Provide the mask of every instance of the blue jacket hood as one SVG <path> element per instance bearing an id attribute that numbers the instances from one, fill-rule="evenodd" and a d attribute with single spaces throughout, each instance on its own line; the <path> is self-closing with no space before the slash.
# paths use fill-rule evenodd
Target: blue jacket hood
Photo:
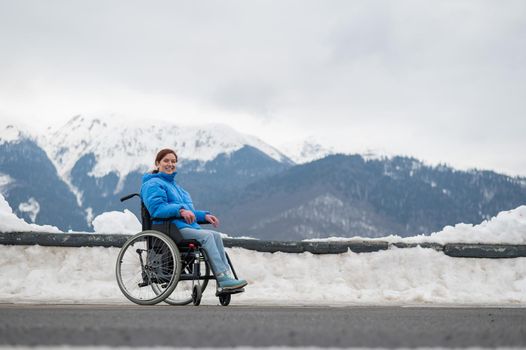
<path id="1" fill-rule="evenodd" d="M 178 172 L 175 172 L 171 174 L 167 174 L 162 172 L 157 172 L 159 173 L 147 173 L 143 175 L 142 180 L 142 184 L 143 184 L 152 179 L 157 178 L 158 178 L 171 183 L 175 181 L 175 176 Z"/>

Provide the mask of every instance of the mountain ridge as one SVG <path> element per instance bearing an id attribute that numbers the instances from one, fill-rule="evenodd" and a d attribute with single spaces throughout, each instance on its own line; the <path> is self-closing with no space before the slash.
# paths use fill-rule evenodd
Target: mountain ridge
<path id="1" fill-rule="evenodd" d="M 152 156 L 160 149 L 169 147 L 175 149 L 180 155 L 183 160 L 195 160 L 205 162 L 212 160 L 220 154 L 224 153 L 229 154 L 247 145 L 257 148 L 271 157 L 281 162 L 290 161 L 287 157 L 273 147 L 253 136 L 240 133 L 225 125 L 219 124 L 209 124 L 202 126 L 182 126 L 164 121 L 127 121 L 120 118 L 105 118 L 77 115 L 61 127 L 46 135 L 42 135 L 38 138 L 41 145 L 53 160 L 62 175 L 67 176 L 79 158 L 89 153 L 93 153 L 98 161 L 92 173 L 99 178 L 113 171 L 123 176 L 134 170 L 148 169 L 153 166 Z"/>
<path id="2" fill-rule="evenodd" d="M 130 124 L 122 125 L 122 121 L 105 121 L 99 118 L 84 118 L 78 115 L 60 128 L 50 129 L 48 135 L 38 137 L 13 126 L 0 129 L 0 189 L 19 216 L 36 223 L 55 224 L 56 216 L 75 218 L 75 222 L 64 220 L 59 226 L 63 229 L 86 229 L 93 218 L 101 213 L 125 208 L 117 199 L 121 196 L 139 190 L 143 173 L 153 168 L 153 157 L 160 147 L 181 145 L 177 181 L 190 192 L 198 208 L 211 210 L 222 218 L 222 230 L 234 236 L 248 236 L 270 239 L 292 239 L 321 238 L 333 235 L 377 237 L 388 234 L 402 235 L 428 233 L 459 222 L 479 222 L 500 212 L 526 203 L 526 178 L 508 176 L 485 170 L 458 170 L 443 164 L 431 166 L 413 157 L 334 154 L 321 147 L 314 146 L 311 160 L 295 165 L 292 160 L 269 145 L 262 148 L 256 147 L 262 142 L 215 124 L 205 129 L 193 128 L 189 139 L 173 138 L 185 130 L 171 123 L 154 126 Z M 19 170 L 28 164 L 39 164 L 45 171 L 28 182 Z M 61 202 L 68 203 L 62 214 L 41 209 Z M 198 148 L 203 151 L 203 158 L 187 156 L 186 152 Z M 139 217 L 139 206 L 135 205 L 131 210 Z M 223 146 L 229 152 L 220 152 Z"/>
<path id="3" fill-rule="evenodd" d="M 292 167 L 276 175 L 262 179 L 249 185 L 240 192 L 236 205 L 224 212 L 223 222 L 234 232 L 243 230 L 245 234 L 267 239 L 283 239 L 283 235 L 296 239 L 328 237 L 332 235 L 345 237 L 352 236 L 378 237 L 393 234 L 404 236 L 436 232 L 446 226 L 461 222 L 478 223 L 495 215 L 500 211 L 512 209 L 526 203 L 525 178 L 512 178 L 490 171 L 459 171 L 441 164 L 432 168 L 413 158 L 397 157 L 390 159 L 365 159 L 359 155 L 349 155 L 335 154 L 313 162 Z"/>

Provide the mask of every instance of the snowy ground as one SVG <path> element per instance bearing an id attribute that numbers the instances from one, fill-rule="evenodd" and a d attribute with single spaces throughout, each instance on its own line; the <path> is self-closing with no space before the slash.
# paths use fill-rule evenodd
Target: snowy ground
<path id="1" fill-rule="evenodd" d="M 493 305 L 526 306 L 526 258 L 504 259 L 478 259 L 452 258 L 434 250 L 417 247 L 408 249 L 391 249 L 374 253 L 326 255 L 274 253 L 262 253 L 236 248 L 228 249 L 239 275 L 249 281 L 247 292 L 233 297 L 231 304 L 345 305 Z M 0 303 L 129 303 L 121 293 L 115 281 L 114 270 L 118 248 L 74 248 L 31 246 L 0 246 Z M 500 213 L 496 218 L 476 226 L 462 224 L 447 229 L 430 237 L 414 237 L 409 239 L 387 238 L 398 241 L 460 241 L 526 244 L 526 205 L 512 211 Z M 51 231 L 47 228 L 30 225 L 15 217 L 4 199 L 0 195 L 0 231 L 27 230 Z M 131 214 L 112 212 L 98 219 L 104 230 L 116 229 L 109 222 L 123 229 L 135 229 Z M 212 284 L 204 294 L 203 304 L 217 304 Z"/>
<path id="2" fill-rule="evenodd" d="M 326 255 L 275 253 L 262 253 L 236 248 L 228 249 L 240 276 L 249 281 L 246 293 L 234 296 L 233 303 L 321 305 L 400 304 L 491 304 L 526 305 L 526 258 L 506 259 L 473 259 L 451 258 L 436 250 L 420 248 L 386 250 L 373 253 Z M 28 246 L 0 246 L 0 271 L 3 281 L 0 285 L 0 302 L 22 303 L 26 302 L 111 303 L 127 302 L 119 290 L 115 280 L 114 271 L 118 248 L 75 248 Z M 204 303 L 218 303 L 211 290 L 206 290 Z"/>

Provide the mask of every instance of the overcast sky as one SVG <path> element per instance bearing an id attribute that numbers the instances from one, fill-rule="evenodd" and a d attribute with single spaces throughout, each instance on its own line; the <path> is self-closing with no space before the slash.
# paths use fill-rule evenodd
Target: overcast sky
<path id="1" fill-rule="evenodd" d="M 313 137 L 324 145 L 346 152 L 362 152 L 369 149 L 388 154 L 411 155 L 433 164 L 444 162 L 459 168 L 486 168 L 509 174 L 526 176 L 526 1 L 441 0 L 427 1 L 248 1 L 46 1 L 0 0 L 0 118 L 21 120 L 39 127 L 63 122 L 77 114 L 116 113 L 138 118 L 168 119 L 180 124 L 225 123 L 242 132 L 253 134 L 278 147 L 283 143 Z"/>

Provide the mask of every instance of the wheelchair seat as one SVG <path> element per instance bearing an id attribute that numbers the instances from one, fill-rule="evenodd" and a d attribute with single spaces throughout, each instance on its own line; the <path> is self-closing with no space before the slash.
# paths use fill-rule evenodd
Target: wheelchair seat
<path id="1" fill-rule="evenodd" d="M 154 230 L 165 234 L 171 238 L 176 244 L 180 249 L 189 248 L 193 245 L 196 247 L 201 247 L 200 243 L 194 239 L 184 239 L 181 233 L 175 224 L 172 222 L 176 217 L 162 218 L 152 218 L 149 212 L 144 204 L 141 199 L 141 215 L 142 227 L 143 231 L 148 230 Z M 197 222 L 200 224 L 208 224 L 208 222 Z"/>

